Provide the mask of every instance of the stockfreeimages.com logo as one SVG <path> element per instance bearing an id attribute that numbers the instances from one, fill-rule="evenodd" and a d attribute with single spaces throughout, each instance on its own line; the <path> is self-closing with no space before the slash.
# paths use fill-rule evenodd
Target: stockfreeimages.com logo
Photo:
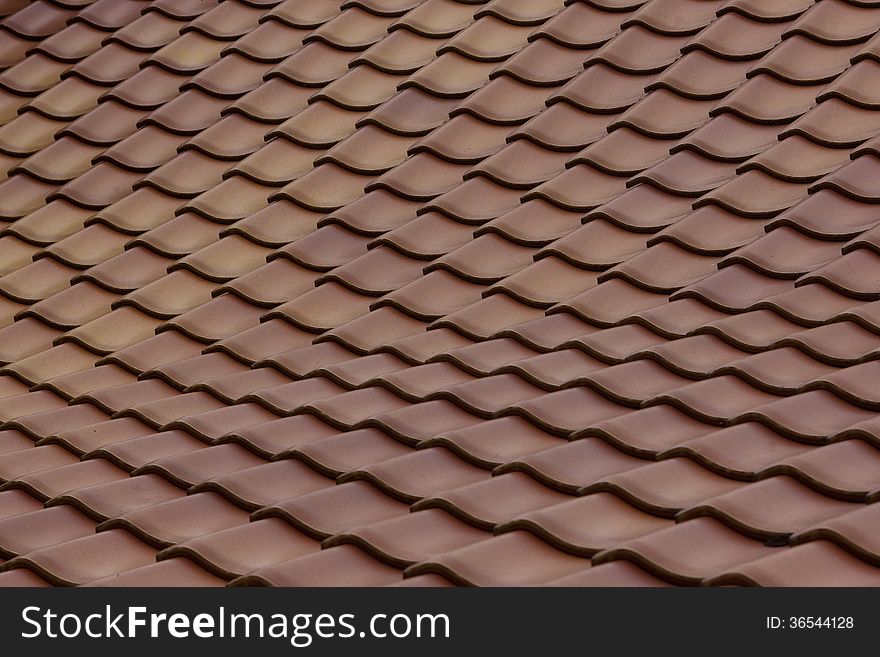
<path id="1" fill-rule="evenodd" d="M 270 638 L 287 640 L 295 647 L 308 647 L 315 639 L 380 638 L 450 638 L 450 620 L 446 614 L 373 614 L 364 630 L 356 629 L 354 614 L 264 614 L 229 613 L 221 606 L 214 614 L 200 613 L 192 616 L 182 613 L 149 613 L 145 606 L 128 607 L 121 613 L 114 612 L 109 604 L 103 611 L 82 616 L 75 613 L 59 614 L 49 609 L 29 605 L 22 610 L 22 619 L 26 627 L 21 633 L 21 638 L 73 638 L 82 637 L 98 639 L 111 638 L 135 639 L 169 637 L 177 639 Z"/>

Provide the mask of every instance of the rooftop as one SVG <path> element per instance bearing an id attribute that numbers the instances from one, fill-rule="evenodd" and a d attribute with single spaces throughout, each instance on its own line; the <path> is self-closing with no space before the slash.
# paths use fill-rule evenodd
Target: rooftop
<path id="1" fill-rule="evenodd" d="M 880 585 L 880 319 L 880 34 L 880 2 L 873 0 L 184 0 L 0 0 L 0 535 L 0 585 L 329 585 L 448 586 Z"/>

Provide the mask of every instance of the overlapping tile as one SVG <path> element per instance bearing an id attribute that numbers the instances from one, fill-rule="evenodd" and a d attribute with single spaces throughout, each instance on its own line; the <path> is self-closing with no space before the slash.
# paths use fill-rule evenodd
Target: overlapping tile
<path id="1" fill-rule="evenodd" d="M 877 165 L 877 8 L 846 1 L 468 2 L 433 0 L 390 3 L 98 2 L 84 8 L 40 0 L 2 20 L 6 45 L 0 49 L 0 218 L 1 360 L 0 537 L 5 583 L 117 585 L 420 585 L 875 584 L 878 558 L 869 515 L 878 496 L 877 281 Z"/>

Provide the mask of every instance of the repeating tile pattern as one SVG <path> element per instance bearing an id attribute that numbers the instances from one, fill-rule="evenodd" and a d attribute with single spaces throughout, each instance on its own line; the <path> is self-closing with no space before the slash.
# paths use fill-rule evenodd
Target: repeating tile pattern
<path id="1" fill-rule="evenodd" d="M 653 586 L 682 585 L 879 585 L 880 416 L 880 7 L 861 0 L 8 0 L 0 12 L 0 585 Z"/>

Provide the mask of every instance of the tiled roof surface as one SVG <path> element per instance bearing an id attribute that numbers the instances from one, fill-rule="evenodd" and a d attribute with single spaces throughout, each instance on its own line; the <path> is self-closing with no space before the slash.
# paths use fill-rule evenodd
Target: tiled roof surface
<path id="1" fill-rule="evenodd" d="M 880 3 L 873 0 L 224 0 L 0 0 L 0 364 L 0 585 L 666 585 L 671 584 L 880 585 L 880 258 Z"/>

